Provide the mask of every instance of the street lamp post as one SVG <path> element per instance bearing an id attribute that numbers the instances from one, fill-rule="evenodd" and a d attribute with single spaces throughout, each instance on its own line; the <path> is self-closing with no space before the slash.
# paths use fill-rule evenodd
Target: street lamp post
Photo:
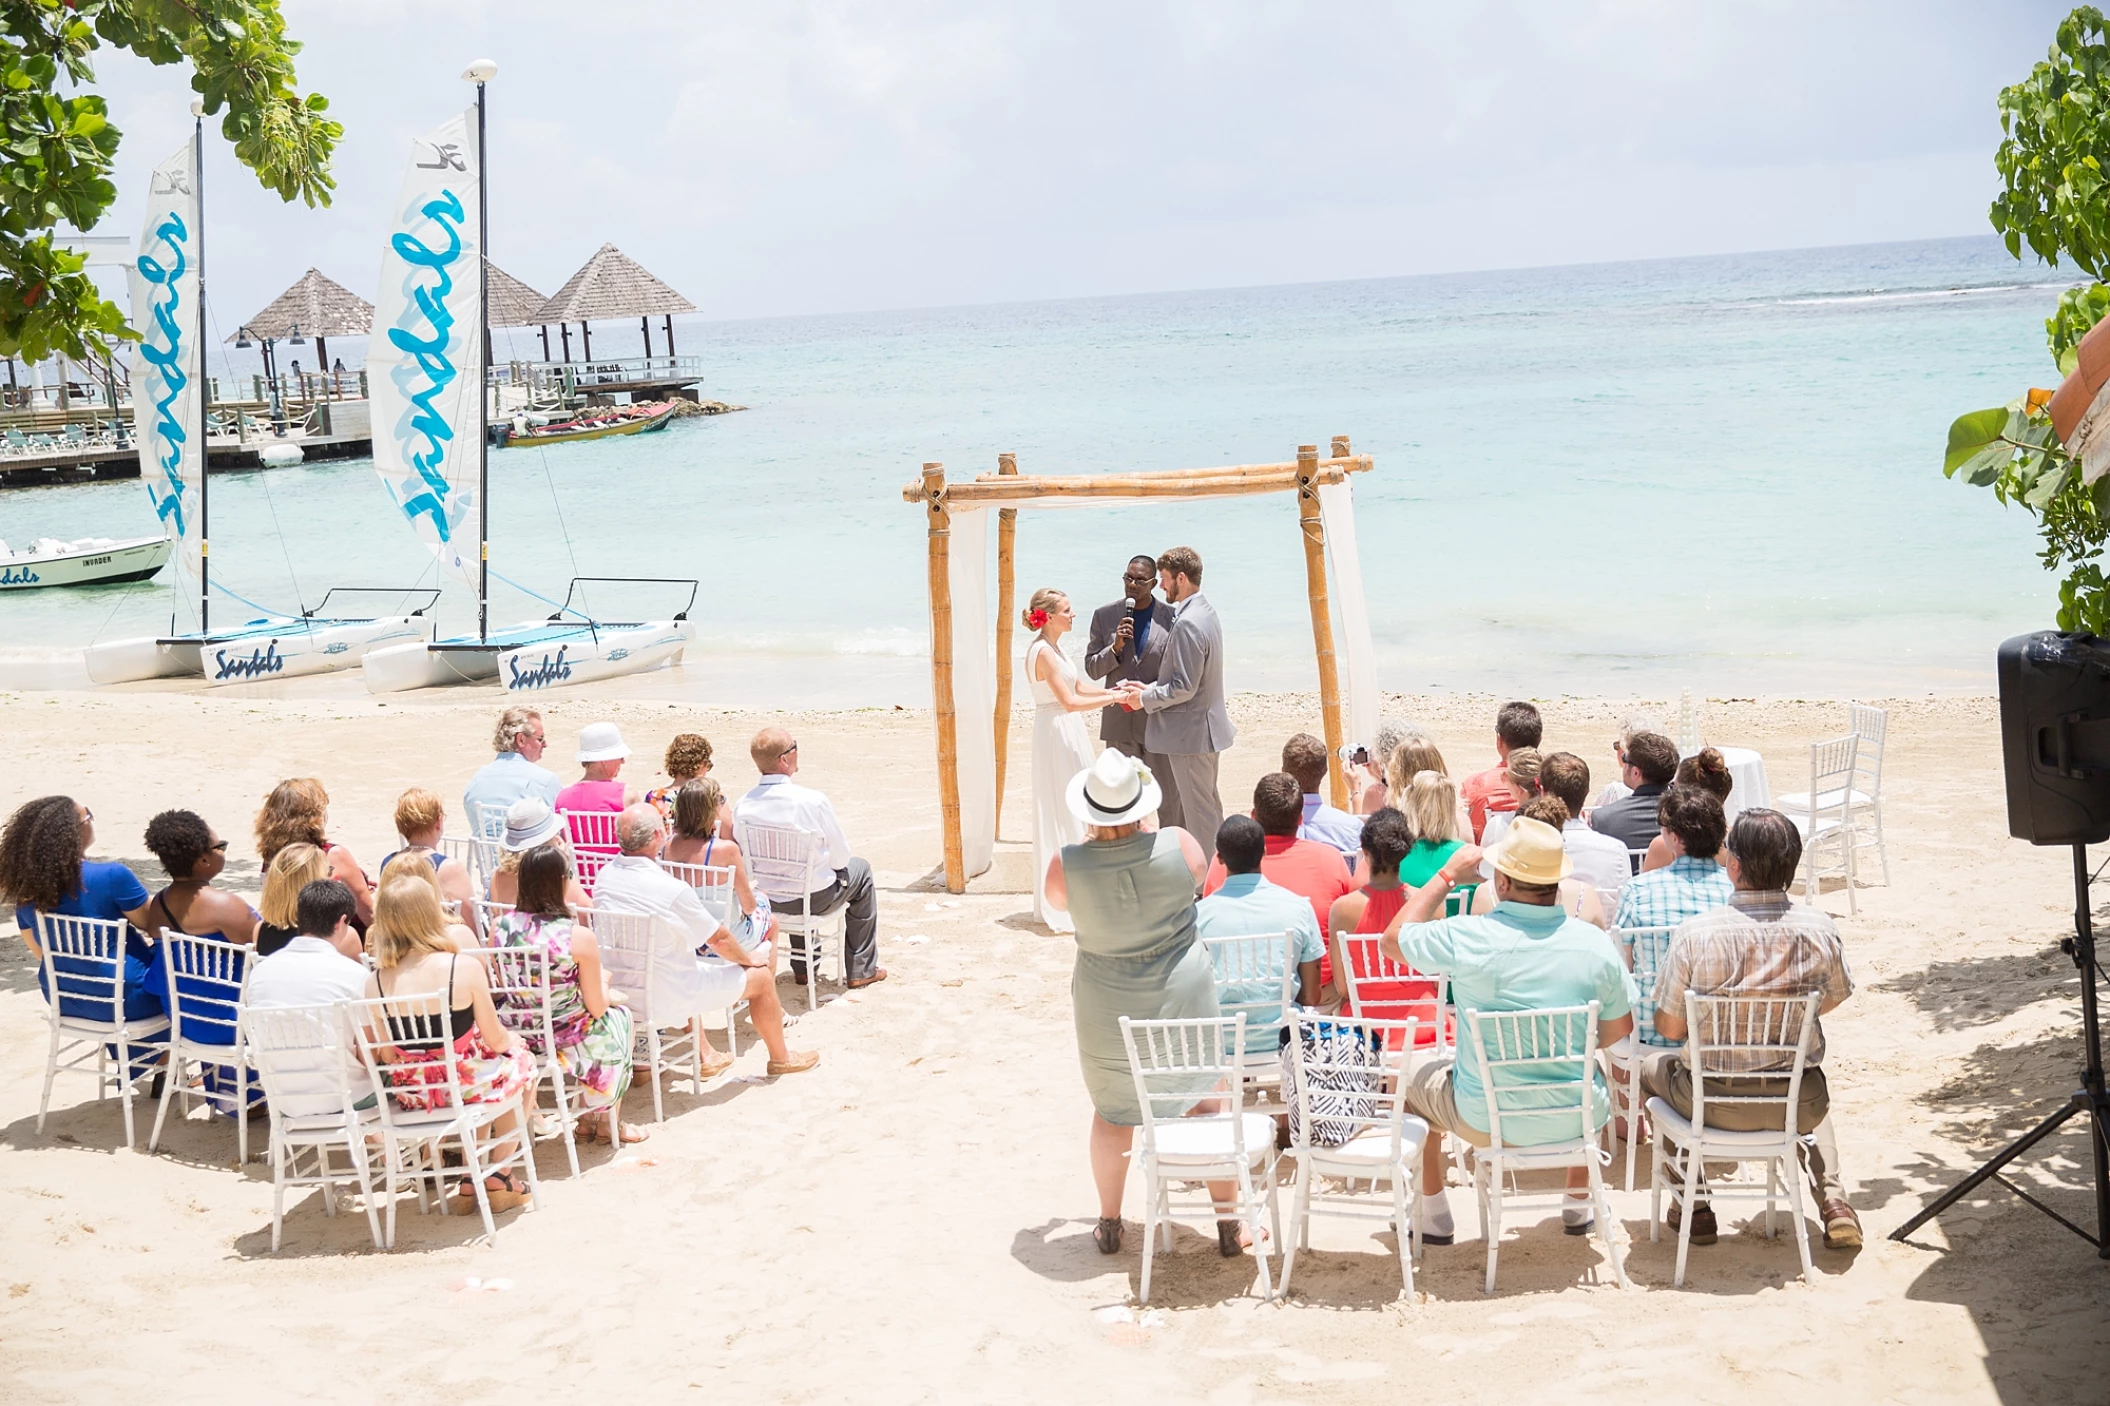
<path id="1" fill-rule="evenodd" d="M 285 437 L 288 427 L 281 397 L 275 355 L 275 338 L 256 334 L 252 328 L 245 326 L 237 330 L 236 348 L 246 348 L 260 342 L 268 395 L 269 411 L 275 437 Z M 289 330 L 289 341 L 295 345 L 305 344 L 296 323 Z"/>

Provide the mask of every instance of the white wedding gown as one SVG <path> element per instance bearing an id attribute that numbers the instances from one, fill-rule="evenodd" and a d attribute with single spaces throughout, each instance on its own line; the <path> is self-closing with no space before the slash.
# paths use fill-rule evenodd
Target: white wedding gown
<path id="1" fill-rule="evenodd" d="M 1043 887 L 1048 865 L 1064 846 L 1083 842 L 1085 825 L 1070 810 L 1065 797 L 1072 778 L 1092 765 L 1097 753 L 1086 727 L 1085 715 L 1064 710 L 1050 684 L 1034 676 L 1036 658 L 1046 659 L 1048 669 L 1059 670 L 1074 688 L 1078 674 L 1067 658 L 1044 640 L 1036 639 L 1025 656 L 1024 666 L 1035 703 L 1032 763 L 1034 818 L 1034 917 L 1059 933 L 1074 931 L 1069 915 L 1048 905 Z"/>

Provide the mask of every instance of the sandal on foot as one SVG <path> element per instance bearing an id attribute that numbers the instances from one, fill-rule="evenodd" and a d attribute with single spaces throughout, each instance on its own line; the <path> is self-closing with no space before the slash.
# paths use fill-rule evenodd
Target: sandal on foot
<path id="1" fill-rule="evenodd" d="M 1219 1219 L 1216 1223 L 1220 1255 L 1225 1258 L 1235 1258 L 1240 1256 L 1246 1248 L 1241 1239 L 1244 1227 L 1241 1221 L 1234 1219 Z"/>
<path id="2" fill-rule="evenodd" d="M 1097 1220 L 1093 1234 L 1093 1239 L 1100 1253 L 1110 1255 L 1118 1253 L 1121 1249 L 1124 1224 L 1120 1217 L 1102 1217 Z"/>

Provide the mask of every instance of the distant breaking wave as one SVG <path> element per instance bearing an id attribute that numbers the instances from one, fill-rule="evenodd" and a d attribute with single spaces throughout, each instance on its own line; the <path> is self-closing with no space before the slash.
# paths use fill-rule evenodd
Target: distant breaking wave
<path id="1" fill-rule="evenodd" d="M 1892 302 L 1962 297 L 1995 293 L 2015 293 L 2065 289 L 2078 286 L 2077 281 L 2002 283 L 1933 289 L 1816 295 L 1776 300 L 1775 306 L 1802 306 Z"/>

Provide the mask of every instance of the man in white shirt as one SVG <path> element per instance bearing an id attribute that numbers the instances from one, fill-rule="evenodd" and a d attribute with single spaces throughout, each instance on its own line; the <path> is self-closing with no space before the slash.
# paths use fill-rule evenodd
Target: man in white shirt
<path id="1" fill-rule="evenodd" d="M 1632 871 L 1626 846 L 1617 838 L 1592 829 L 1582 818 L 1583 805 L 1589 793 L 1590 773 L 1587 763 L 1574 753 L 1554 752 L 1543 759 L 1539 780 L 1543 791 L 1564 801 L 1571 815 L 1562 832 L 1563 847 L 1572 865 L 1572 876 L 1596 886 L 1607 915 L 1617 913 L 1619 896 Z"/>
<path id="2" fill-rule="evenodd" d="M 821 835 L 825 846 L 825 861 L 835 874 L 833 883 L 812 893 L 782 892 L 762 885 L 777 912 L 802 909 L 821 916 L 847 905 L 846 954 L 850 989 L 864 987 L 886 979 L 888 973 L 876 964 L 877 899 L 871 869 L 866 861 L 852 855 L 833 808 L 824 794 L 792 782 L 798 768 L 798 745 L 784 729 L 772 727 L 757 733 L 749 748 L 761 781 L 734 806 L 734 836 L 744 853 L 753 854 L 745 829 L 753 825 L 781 826 Z M 807 978 L 801 936 L 790 936 L 794 979 L 803 984 Z"/>
<path id="3" fill-rule="evenodd" d="M 245 1003 L 251 1009 L 327 1006 L 365 997 L 368 972 L 360 958 L 361 941 L 349 925 L 356 908 L 351 889 L 337 880 L 318 880 L 305 885 L 297 897 L 297 934 L 272 955 L 258 960 L 248 979 Z M 368 1093 L 369 1082 L 349 1035 L 342 1036 L 347 1090 L 355 1101 Z M 302 1117 L 339 1112 L 335 1098 L 302 1098 L 280 1111 Z"/>
<path id="4" fill-rule="evenodd" d="M 481 808 L 493 808 L 501 816 L 518 800 L 532 796 L 554 808 L 562 782 L 556 774 L 536 764 L 546 747 L 546 735 L 541 715 L 533 709 L 515 705 L 502 712 L 494 734 L 495 759 L 475 773 L 463 796 L 464 814 L 469 834 L 482 836 Z"/>
<path id="5" fill-rule="evenodd" d="M 659 1009 L 641 1013 L 664 1027 L 669 1019 L 693 1018 L 700 1012 L 722 1010 L 747 999 L 750 1018 L 769 1054 L 769 1075 L 805 1072 L 819 1063 L 818 1052 L 788 1050 L 784 1036 L 784 1014 L 767 953 L 749 954 L 703 904 L 693 887 L 661 869 L 657 861 L 668 840 L 663 820 L 655 807 L 639 803 L 622 812 L 616 824 L 620 853 L 602 866 L 592 894 L 596 911 L 649 916 L 653 921 L 653 994 Z M 730 1060 L 714 1064 L 721 1071 Z M 641 1002 L 645 993 L 631 994 Z"/>

